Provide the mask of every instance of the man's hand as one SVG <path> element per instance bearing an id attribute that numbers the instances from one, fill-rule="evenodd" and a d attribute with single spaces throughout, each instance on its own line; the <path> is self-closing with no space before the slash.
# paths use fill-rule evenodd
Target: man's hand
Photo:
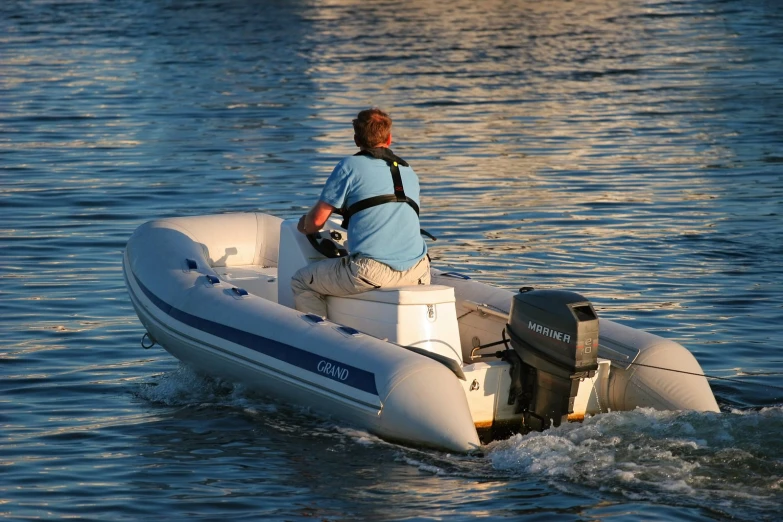
<path id="1" fill-rule="evenodd" d="M 306 235 L 318 232 L 326 222 L 335 208 L 328 204 L 319 200 L 310 210 L 307 214 L 301 217 L 297 226 L 298 231 Z"/>

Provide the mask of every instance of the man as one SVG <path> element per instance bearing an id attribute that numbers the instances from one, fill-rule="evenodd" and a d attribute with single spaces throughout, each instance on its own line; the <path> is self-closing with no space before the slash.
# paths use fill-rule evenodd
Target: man
<path id="1" fill-rule="evenodd" d="M 296 310 L 327 316 L 325 295 L 342 296 L 356 294 L 380 288 L 430 283 L 430 269 L 426 244 L 421 236 L 418 216 L 419 184 L 417 176 L 410 166 L 390 150 L 392 118 L 380 109 L 374 108 L 361 111 L 353 122 L 355 144 L 361 149 L 358 153 L 339 162 L 327 180 L 318 201 L 299 221 L 298 230 L 305 235 L 318 232 L 336 209 L 341 209 L 348 219 L 348 257 L 322 260 L 300 269 L 291 280 Z"/>

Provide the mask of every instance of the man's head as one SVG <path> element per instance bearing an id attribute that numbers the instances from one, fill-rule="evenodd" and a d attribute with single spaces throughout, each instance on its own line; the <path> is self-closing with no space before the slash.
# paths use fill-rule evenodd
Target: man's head
<path id="1" fill-rule="evenodd" d="M 361 148 L 389 147 L 391 143 L 391 133 L 392 121 L 389 115 L 383 111 L 377 108 L 373 108 L 361 111 L 353 121 L 355 144 Z"/>

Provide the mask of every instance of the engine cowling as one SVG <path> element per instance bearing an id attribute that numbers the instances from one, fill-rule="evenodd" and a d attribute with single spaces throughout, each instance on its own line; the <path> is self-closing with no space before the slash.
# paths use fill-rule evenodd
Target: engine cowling
<path id="1" fill-rule="evenodd" d="M 573 292 L 557 290 L 536 290 L 524 288 L 514 296 L 506 329 L 514 352 L 519 356 L 519 361 L 512 361 L 514 380 L 509 401 L 515 396 L 517 413 L 523 413 L 523 428 L 527 430 L 544 430 L 552 425 L 557 426 L 573 412 L 574 402 L 580 383 L 587 377 L 592 377 L 597 367 L 599 321 L 592 304 L 581 295 Z"/>

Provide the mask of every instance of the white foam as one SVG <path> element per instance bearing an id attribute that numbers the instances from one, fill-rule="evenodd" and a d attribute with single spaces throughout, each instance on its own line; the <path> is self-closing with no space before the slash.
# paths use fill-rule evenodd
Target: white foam
<path id="1" fill-rule="evenodd" d="M 783 446 L 778 442 L 783 426 L 783 407 L 773 407 L 755 411 L 740 411 L 729 413 L 666 412 L 644 409 L 606 414 L 588 418 L 582 423 L 570 423 L 539 433 L 520 435 L 487 445 L 487 459 L 494 470 L 512 475 L 538 476 L 554 483 L 571 483 L 617 493 L 634 500 L 659 500 L 676 498 L 677 502 L 713 505 L 721 501 L 728 505 L 745 504 L 751 500 L 756 507 L 766 504 L 771 507 L 780 503 L 783 480 Z"/>
<path id="2" fill-rule="evenodd" d="M 334 426 L 334 430 L 339 433 L 351 439 L 357 443 L 366 446 L 371 446 L 379 444 L 384 444 L 384 441 L 366 431 L 349 427 Z"/>
<path id="3" fill-rule="evenodd" d="M 232 390 L 232 386 L 226 385 L 215 379 L 203 376 L 196 373 L 186 365 L 180 365 L 175 371 L 162 374 L 153 382 L 146 383 L 140 386 L 137 395 L 148 401 L 169 406 L 183 406 L 214 401 L 217 395 L 224 395 Z"/>

